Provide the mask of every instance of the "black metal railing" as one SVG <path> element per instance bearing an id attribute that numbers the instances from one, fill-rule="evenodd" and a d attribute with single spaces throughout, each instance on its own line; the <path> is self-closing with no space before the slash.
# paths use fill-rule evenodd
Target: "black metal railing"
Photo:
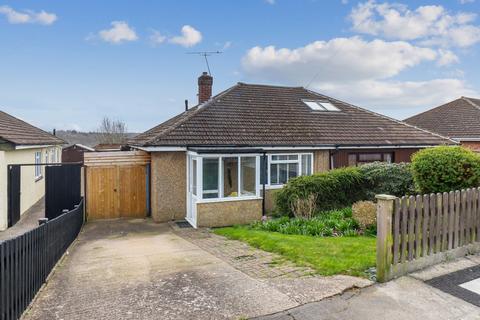
<path id="1" fill-rule="evenodd" d="M 24 234 L 0 243 L 0 320 L 19 319 L 45 281 L 55 265 L 78 235 L 84 222 L 83 203 L 83 198 L 73 210 L 64 213 L 56 218 L 51 220 Z"/>

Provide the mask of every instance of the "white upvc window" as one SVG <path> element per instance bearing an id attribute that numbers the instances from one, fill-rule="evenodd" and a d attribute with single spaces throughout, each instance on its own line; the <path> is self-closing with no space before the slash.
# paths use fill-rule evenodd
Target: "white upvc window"
<path id="1" fill-rule="evenodd" d="M 196 156 L 193 160 L 195 163 L 195 171 L 199 169 L 199 174 L 193 171 L 191 177 L 194 191 L 200 201 L 219 201 L 236 200 L 256 198 L 260 197 L 260 155 L 254 154 L 241 155 L 234 155 Z"/>
<path id="2" fill-rule="evenodd" d="M 40 164 L 41 164 L 42 155 L 41 151 L 37 151 L 36 153 L 35 151 L 35 165 L 34 170 L 35 168 L 35 178 L 36 180 L 42 177 L 42 168 Z"/>
<path id="3" fill-rule="evenodd" d="M 56 155 L 56 149 L 51 149 L 50 152 L 50 163 L 55 163 L 57 162 Z"/>
<path id="4" fill-rule="evenodd" d="M 313 153 L 300 153 L 296 154 L 271 154 L 266 156 L 267 164 L 267 170 L 265 178 L 268 179 L 264 182 L 269 186 L 274 188 L 276 187 L 280 187 L 287 183 L 291 179 L 303 175 L 311 175 L 313 172 Z M 263 174 L 264 168 L 262 168 L 262 176 Z"/>

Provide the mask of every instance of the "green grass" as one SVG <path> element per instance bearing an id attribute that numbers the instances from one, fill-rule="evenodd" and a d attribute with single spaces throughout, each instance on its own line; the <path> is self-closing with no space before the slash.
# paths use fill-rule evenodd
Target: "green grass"
<path id="1" fill-rule="evenodd" d="M 217 234 L 232 239 L 243 241 L 254 247 L 267 251 L 280 254 L 282 257 L 295 263 L 301 266 L 307 266 L 313 268 L 319 275 L 331 275 L 340 274 L 367 277 L 366 270 L 371 267 L 375 266 L 376 258 L 376 238 L 372 237 L 359 236 L 355 237 L 316 237 L 300 235 L 288 235 L 274 232 L 255 230 L 248 227 L 237 226 L 239 227 L 218 228 L 213 231 Z"/>

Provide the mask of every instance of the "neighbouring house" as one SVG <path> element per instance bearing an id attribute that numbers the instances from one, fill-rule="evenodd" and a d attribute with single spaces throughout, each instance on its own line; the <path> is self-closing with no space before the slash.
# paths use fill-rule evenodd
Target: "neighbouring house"
<path id="1" fill-rule="evenodd" d="M 45 182 L 43 178 L 44 168 L 41 164 L 48 163 L 57 163 L 61 162 L 61 155 L 62 145 L 66 142 L 55 136 L 29 124 L 0 110 L 0 230 L 5 230 L 8 225 L 8 195 L 7 191 L 8 185 L 8 165 L 17 164 L 30 164 L 21 168 L 21 182 L 20 213 L 22 214 L 45 195 Z"/>
<path id="2" fill-rule="evenodd" d="M 84 159 L 84 153 L 87 152 L 94 152 L 95 150 L 96 149 L 80 144 L 73 144 L 62 149 L 62 162 L 65 163 L 82 163 L 83 165 Z"/>
<path id="3" fill-rule="evenodd" d="M 443 135 L 459 142 L 464 146 L 480 153 L 480 99 L 462 97 L 455 100 L 406 119 L 404 121 L 412 125 Z"/>
<path id="4" fill-rule="evenodd" d="M 131 139 L 130 147 L 149 152 L 151 156 L 151 212 L 154 220 L 159 221 L 186 219 L 195 227 L 212 227 L 246 223 L 260 219 L 265 211 L 273 209 L 273 193 L 294 177 L 320 172 L 339 167 L 354 166 L 373 161 L 408 162 L 412 154 L 418 149 L 443 144 L 456 144 L 447 138 L 387 117 L 300 87 L 288 87 L 239 83 L 211 98 L 213 78 L 205 73 L 199 79 L 198 105 Z"/>

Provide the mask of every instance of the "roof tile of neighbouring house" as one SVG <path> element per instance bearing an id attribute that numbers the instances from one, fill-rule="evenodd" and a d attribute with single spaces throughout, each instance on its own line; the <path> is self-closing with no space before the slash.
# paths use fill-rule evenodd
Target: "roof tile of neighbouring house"
<path id="1" fill-rule="evenodd" d="M 63 144 L 66 142 L 55 136 L 29 124 L 2 111 L 0 111 L 0 139 L 7 141 L 16 145 L 50 145 Z"/>
<path id="2" fill-rule="evenodd" d="M 452 138 L 480 138 L 480 99 L 462 97 L 455 100 L 435 108 L 429 110 L 409 118 L 405 120 L 405 122 L 430 131 Z"/>
<path id="3" fill-rule="evenodd" d="M 351 146 L 406 145 L 424 145 L 449 144 L 454 143 L 443 137 L 414 127 L 401 122 L 299 87 L 285 87 L 239 83 L 214 97 L 203 105 L 197 106 L 131 139 L 129 144 L 140 146 L 322 146 L 347 145 Z M 313 111 L 303 101 L 305 99 L 328 101 L 338 108 L 341 112 L 329 111 Z"/>

